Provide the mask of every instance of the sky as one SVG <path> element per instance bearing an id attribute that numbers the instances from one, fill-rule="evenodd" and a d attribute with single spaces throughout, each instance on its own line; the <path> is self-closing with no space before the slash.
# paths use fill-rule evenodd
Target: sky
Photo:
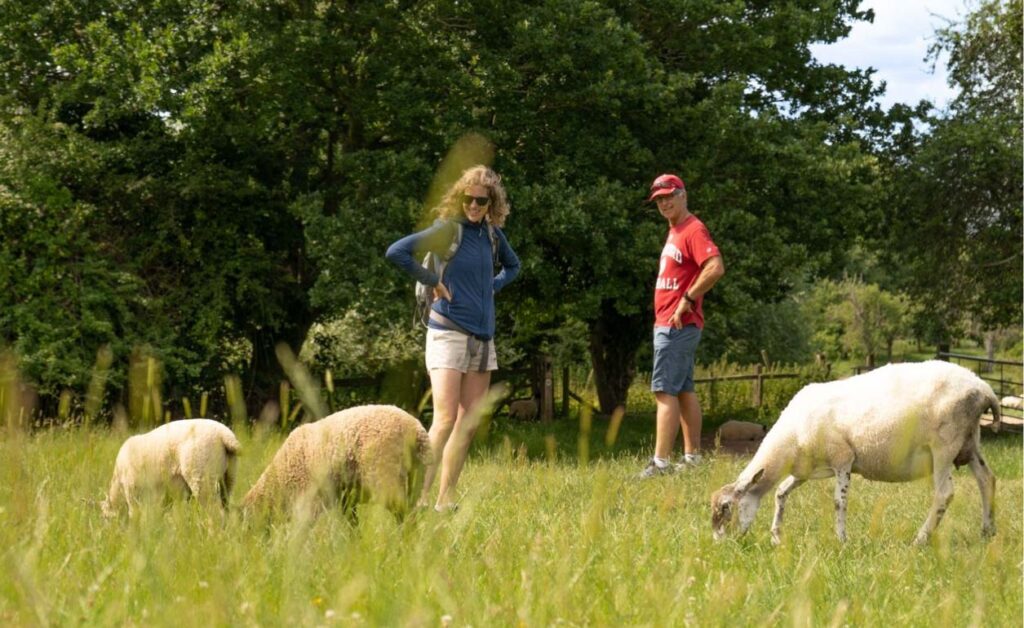
<path id="1" fill-rule="evenodd" d="M 867 0 L 861 3 L 861 9 L 873 9 L 876 15 L 873 23 L 859 22 L 853 27 L 848 37 L 834 44 L 811 46 L 811 51 L 820 62 L 859 68 L 876 68 L 875 81 L 886 81 L 886 94 L 879 100 L 886 109 L 899 102 L 913 105 L 923 98 L 929 100 L 942 109 L 956 94 L 946 83 L 945 55 L 941 56 L 933 74 L 925 59 L 929 45 L 934 42 L 934 30 L 947 25 L 946 19 L 961 22 L 967 13 L 966 0 Z"/>

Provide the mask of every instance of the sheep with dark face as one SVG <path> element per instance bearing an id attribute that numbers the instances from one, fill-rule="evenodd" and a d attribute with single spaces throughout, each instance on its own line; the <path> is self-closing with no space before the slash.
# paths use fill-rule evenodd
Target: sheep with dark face
<path id="1" fill-rule="evenodd" d="M 982 532 L 986 537 L 996 533 L 992 510 L 996 479 L 981 455 L 979 416 L 988 409 L 994 414 L 993 429 L 998 429 L 1000 418 L 999 401 L 988 384 L 965 368 L 938 360 L 922 363 L 889 365 L 868 373 L 840 381 L 808 385 L 793 398 L 736 481 L 721 488 L 712 496 L 712 528 L 716 540 L 725 536 L 738 516 L 738 532 L 745 533 L 752 523 L 762 497 L 779 484 L 771 532 L 773 542 L 778 544 L 786 496 L 805 481 L 835 476 L 836 532 L 840 540 L 846 540 L 845 519 L 851 473 L 856 473 L 868 479 L 900 483 L 932 475 L 935 492 L 931 509 L 916 537 L 917 544 L 926 542 L 946 511 L 953 494 L 952 468 L 969 465 L 980 489 L 982 509 Z"/>

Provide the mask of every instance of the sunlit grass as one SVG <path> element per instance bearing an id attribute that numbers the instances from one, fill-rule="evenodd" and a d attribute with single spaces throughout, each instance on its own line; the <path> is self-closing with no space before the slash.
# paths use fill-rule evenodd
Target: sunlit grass
<path id="1" fill-rule="evenodd" d="M 794 493 L 788 503 L 783 547 L 773 548 L 769 543 L 770 499 L 763 506 L 750 536 L 716 545 L 710 536 L 708 496 L 716 487 L 735 478 L 744 460 L 721 454 L 693 473 L 643 482 L 633 479 L 643 463 L 641 450 L 628 446 L 653 426 L 623 420 L 618 445 L 606 444 L 608 424 L 593 420 L 586 465 L 574 455 L 580 445 L 568 422 L 553 430 L 535 423 L 536 453 L 496 419 L 488 439 L 475 447 L 461 482 L 461 509 L 447 516 L 419 510 L 403 522 L 368 506 L 355 524 L 335 511 L 307 526 L 254 527 L 231 514 L 226 519 L 187 503 L 145 511 L 135 520 L 104 521 L 98 507 L 124 434 L 102 429 L 48 430 L 27 436 L 8 432 L 0 444 L 0 625 L 442 625 L 548 625 L 560 623 L 599 625 L 787 625 L 1019 625 L 1021 615 L 1022 497 L 1021 440 L 1010 435 L 984 439 L 983 449 L 997 476 L 997 538 L 987 543 L 980 539 L 979 497 L 972 477 L 964 469 L 956 473 L 956 496 L 932 546 L 918 549 L 910 544 L 931 500 L 929 483 L 885 484 L 854 478 L 848 518 L 849 541 L 844 547 L 834 539 L 831 481 L 811 482 Z M 233 503 L 252 485 L 284 437 L 276 432 L 254 434 L 239 429 L 244 449 Z M 567 441 L 550 460 L 544 436 Z"/>

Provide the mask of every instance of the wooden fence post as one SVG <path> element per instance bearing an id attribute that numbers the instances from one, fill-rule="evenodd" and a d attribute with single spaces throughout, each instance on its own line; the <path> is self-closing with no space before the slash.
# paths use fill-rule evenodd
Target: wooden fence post
<path id="1" fill-rule="evenodd" d="M 542 360 L 543 370 L 542 392 L 540 413 L 540 417 L 543 422 L 550 422 L 553 418 L 554 411 L 553 374 L 552 362 L 550 356 L 543 356 Z"/>
<path id="2" fill-rule="evenodd" d="M 717 407 L 716 400 L 716 380 L 713 373 L 708 373 L 711 378 L 709 384 L 709 394 L 708 403 L 707 407 L 705 411 L 709 413 L 713 411 Z"/>
<path id="3" fill-rule="evenodd" d="M 753 389 L 753 398 L 754 406 L 758 408 L 761 407 L 762 403 L 763 380 L 762 373 L 763 368 L 761 364 L 755 364 L 755 377 Z"/>

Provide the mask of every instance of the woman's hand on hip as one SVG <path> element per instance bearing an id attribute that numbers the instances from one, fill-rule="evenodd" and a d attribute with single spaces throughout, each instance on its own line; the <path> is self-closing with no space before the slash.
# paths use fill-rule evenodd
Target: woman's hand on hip
<path id="1" fill-rule="evenodd" d="M 435 299 L 440 299 L 442 298 L 450 302 L 452 300 L 452 296 L 449 290 L 444 284 L 439 282 L 433 289 Z"/>

